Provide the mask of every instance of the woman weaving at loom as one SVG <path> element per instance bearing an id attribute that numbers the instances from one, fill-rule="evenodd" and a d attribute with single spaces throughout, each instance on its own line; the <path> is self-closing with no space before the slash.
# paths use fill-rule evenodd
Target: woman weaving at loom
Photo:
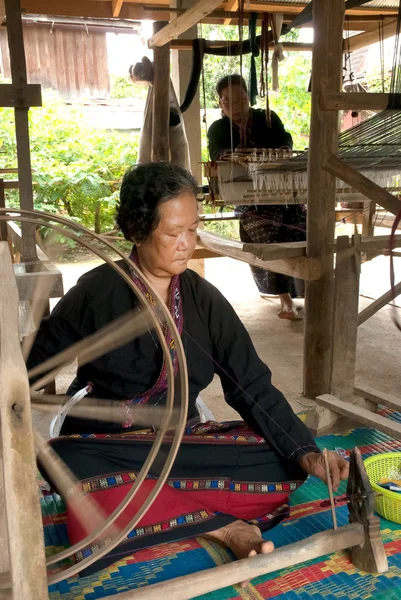
<path id="1" fill-rule="evenodd" d="M 182 338 L 188 366 L 189 388 L 189 412 L 185 436 L 167 483 L 132 535 L 111 553 L 85 572 L 95 570 L 139 549 L 162 543 L 205 534 L 226 544 L 239 558 L 272 551 L 272 544 L 263 540 L 260 533 L 277 524 L 286 514 L 289 493 L 303 484 L 309 472 L 325 480 L 324 461 L 308 430 L 295 414 L 282 394 L 272 385 L 270 371 L 257 355 L 249 336 L 233 309 L 216 288 L 186 267 L 196 245 L 198 219 L 196 198 L 197 186 L 193 177 L 180 167 L 167 163 L 141 165 L 127 172 L 122 184 L 116 220 L 126 238 L 134 243 L 131 258 L 169 307 Z M 131 423 L 115 424 L 66 416 L 60 436 L 51 443 L 55 450 L 108 514 L 118 505 L 145 460 L 154 437 L 154 431 L 145 432 Z M 42 322 L 28 362 L 30 368 L 102 327 L 138 305 L 135 295 L 120 276 L 106 264 L 85 274 Z M 91 384 L 91 396 L 138 404 L 159 405 L 165 402 L 167 383 L 161 349 L 152 333 L 148 332 L 123 347 L 79 368 L 70 393 Z M 201 424 L 196 405 L 197 395 L 210 384 L 216 372 L 220 377 L 226 402 L 240 414 L 243 421 L 220 423 L 212 421 Z M 348 473 L 348 463 L 337 454 L 329 453 L 330 469 L 335 490 Z M 129 514 L 135 512 L 153 487 L 160 469 L 158 465 L 127 509 Z M 67 506 L 70 542 L 74 543 L 85 537 L 76 516 Z M 159 314 L 151 297 L 150 306 Z"/>
<path id="2" fill-rule="evenodd" d="M 225 77 L 218 82 L 216 88 L 223 117 L 212 124 L 208 131 L 209 154 L 212 161 L 220 160 L 225 153 L 234 151 L 238 147 L 251 148 L 292 149 L 292 137 L 285 129 L 277 114 L 270 110 L 270 124 L 266 121 L 266 110 L 250 108 L 247 89 L 244 79 L 239 75 L 234 74 Z M 240 216 L 240 237 L 242 242 L 251 243 L 293 242 L 306 240 L 306 214 L 304 206 L 299 204 L 281 204 L 275 205 L 240 206 L 236 208 Z M 281 309 L 278 313 L 279 318 L 294 320 L 303 318 L 301 307 L 296 307 L 293 301 L 293 297 L 302 296 L 304 292 L 304 281 L 253 266 L 250 267 L 256 284 L 261 295 L 278 295 L 281 303 Z"/>

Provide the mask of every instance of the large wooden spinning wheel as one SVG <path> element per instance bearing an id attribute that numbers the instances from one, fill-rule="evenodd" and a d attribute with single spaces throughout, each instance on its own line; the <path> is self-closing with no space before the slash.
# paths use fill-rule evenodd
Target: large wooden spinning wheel
<path id="1" fill-rule="evenodd" d="M 8 535 L 0 533 L 0 546 L 8 541 L 9 554 L 0 550 L 1 589 L 11 589 L 14 598 L 44 599 L 43 586 L 40 590 L 40 579 L 46 584 L 43 533 L 41 523 L 36 476 L 36 457 L 40 458 L 41 463 L 79 518 L 88 536 L 73 546 L 48 558 L 46 562 L 47 567 L 73 556 L 77 552 L 96 543 L 98 550 L 78 563 L 48 577 L 47 584 L 53 584 L 76 574 L 109 552 L 124 539 L 137 524 L 156 498 L 167 478 L 177 454 L 187 418 L 188 386 L 185 356 L 179 333 L 166 306 L 132 262 L 110 242 L 68 219 L 42 212 L 22 210 L 12 211 L 0 208 L 0 221 L 13 221 L 34 223 L 38 227 L 50 227 L 89 249 L 116 270 L 136 295 L 139 307 L 27 372 L 24 364 L 34 341 L 34 334 L 25 338 L 20 345 L 18 325 L 18 294 L 8 242 L 0 242 L 0 404 L 1 446 L 4 476 L 4 501 L 0 524 L 0 531 L 6 513 Z M 149 426 L 157 423 L 157 434 L 147 458 L 132 487 L 118 507 L 106 518 L 98 504 L 82 492 L 77 480 L 51 447 L 32 426 L 31 408 L 44 412 L 56 412 L 64 398 L 59 396 L 38 394 L 38 391 L 52 381 L 60 370 L 76 359 L 82 365 L 114 350 L 147 331 L 149 327 L 155 331 L 162 351 L 167 371 L 168 384 L 166 404 L 163 408 L 141 406 L 128 409 L 136 423 Z M 158 481 L 144 503 L 129 522 L 121 528 L 115 523 L 136 495 L 154 463 L 167 432 L 173 430 L 172 441 Z M 120 422 L 124 421 L 123 407 L 112 401 L 92 400 L 73 407 L 71 414 L 83 418 Z M 46 278 L 41 277 L 40 265 L 29 265 L 38 279 L 31 300 L 32 313 L 38 318 L 46 293 Z M 163 316 L 162 325 L 149 305 L 143 293 L 129 275 L 130 269 L 158 302 Z M 176 345 L 179 370 L 176 376 L 163 331 L 164 327 L 169 327 Z M 114 251 L 123 262 L 117 263 L 106 254 L 106 248 Z M 30 387 L 28 377 L 35 377 L 35 383 Z"/>

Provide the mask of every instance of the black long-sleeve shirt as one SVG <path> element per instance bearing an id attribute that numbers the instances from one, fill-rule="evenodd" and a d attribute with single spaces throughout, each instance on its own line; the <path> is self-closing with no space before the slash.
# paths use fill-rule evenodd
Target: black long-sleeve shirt
<path id="1" fill-rule="evenodd" d="M 304 453 L 318 450 L 308 429 L 294 413 L 286 399 L 271 383 L 271 373 L 266 365 L 259 359 L 249 335 L 231 305 L 216 288 L 191 270 L 186 270 L 180 277 L 184 322 L 182 338 L 187 361 L 189 382 L 189 419 L 196 414 L 195 402 L 199 393 L 209 385 L 215 373 L 219 374 L 227 403 L 237 411 L 246 422 L 262 435 L 281 457 L 297 461 Z M 30 368 L 99 329 L 138 305 L 132 290 L 117 273 L 106 264 L 85 274 L 78 282 L 58 303 L 50 316 L 43 320 L 28 361 Z M 162 352 L 153 335 L 146 333 L 122 347 L 78 368 L 77 377 L 73 385 L 73 391 L 85 387 L 89 381 L 93 383 L 93 397 L 121 400 L 132 398 L 150 389 L 158 377 L 162 362 Z M 115 425 L 67 417 L 69 432 L 96 431 L 115 429 Z"/>
<path id="2" fill-rule="evenodd" d="M 293 142 L 291 134 L 286 131 L 282 122 L 278 115 L 273 111 L 271 111 L 271 127 L 268 126 L 266 118 L 266 111 L 262 109 L 251 109 L 246 132 L 246 148 L 267 148 L 276 149 L 285 146 L 292 148 Z M 232 124 L 229 118 L 225 116 L 211 124 L 208 133 L 208 140 L 209 152 L 211 160 L 219 160 L 223 153 L 229 150 L 233 152 L 240 143 L 240 130 L 236 125 Z"/>

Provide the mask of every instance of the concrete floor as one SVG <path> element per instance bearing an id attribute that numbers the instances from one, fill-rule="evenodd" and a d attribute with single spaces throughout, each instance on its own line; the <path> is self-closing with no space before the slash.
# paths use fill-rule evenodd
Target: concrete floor
<path id="1" fill-rule="evenodd" d="M 273 298 L 267 300 L 260 298 L 247 264 L 225 258 L 205 260 L 205 276 L 211 283 L 215 284 L 231 303 L 246 326 L 260 356 L 272 371 L 274 384 L 285 394 L 296 412 L 314 404 L 302 396 L 303 328 L 303 322 L 294 322 L 284 321 L 277 318 L 278 300 Z M 359 328 L 356 374 L 356 382 L 360 384 L 364 383 L 382 391 L 398 396 L 400 389 L 401 355 L 400 348 L 401 336 L 392 319 L 394 309 L 398 312 L 401 319 L 401 310 L 388 305 Z M 372 298 L 360 297 L 360 310 L 389 288 L 389 258 L 379 257 L 362 267 L 361 290 Z M 218 377 L 201 395 L 218 420 L 223 420 L 238 417 L 237 413 L 225 404 Z M 63 274 L 66 292 L 81 274 L 99 264 L 95 262 L 62 264 L 58 265 Z M 74 375 L 71 366 L 62 373 L 57 382 L 57 393 L 63 393 Z M 43 433 L 47 432 L 49 419 L 41 415 L 34 415 L 35 421 Z M 399 262 L 396 266 L 399 275 L 401 259 L 395 259 Z"/>

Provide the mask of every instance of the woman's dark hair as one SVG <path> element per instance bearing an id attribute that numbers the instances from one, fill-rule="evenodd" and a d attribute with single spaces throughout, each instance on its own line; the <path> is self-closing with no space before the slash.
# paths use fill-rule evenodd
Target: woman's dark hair
<path id="1" fill-rule="evenodd" d="M 219 80 L 216 86 L 216 91 L 220 99 L 224 89 L 228 88 L 234 85 L 241 85 L 243 89 L 247 92 L 247 86 L 242 76 L 238 74 L 232 74 L 226 76 Z"/>
<path id="2" fill-rule="evenodd" d="M 187 171 L 181 167 L 168 162 L 150 163 L 136 166 L 125 173 L 120 190 L 120 201 L 117 206 L 116 222 L 127 240 L 138 242 L 144 242 L 157 227 L 160 220 L 158 208 L 161 204 L 174 198 L 185 191 L 192 192 L 196 198 L 198 191 L 198 186 L 194 177 Z"/>

